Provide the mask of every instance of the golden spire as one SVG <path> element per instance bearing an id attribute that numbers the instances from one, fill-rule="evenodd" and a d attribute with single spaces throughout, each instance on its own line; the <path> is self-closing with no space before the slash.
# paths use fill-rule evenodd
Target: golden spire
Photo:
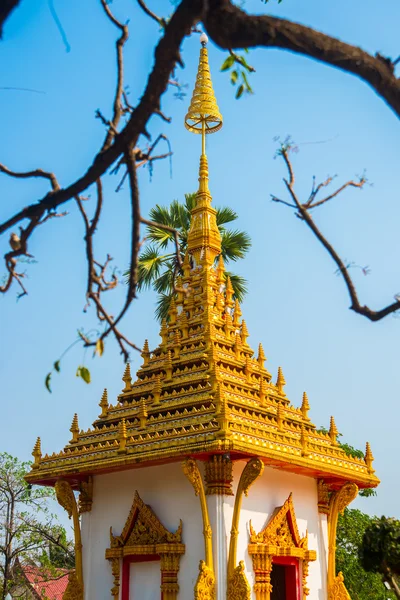
<path id="1" fill-rule="evenodd" d="M 156 379 L 155 384 L 152 393 L 153 397 L 153 401 L 157 404 L 160 400 L 161 392 L 162 391 L 161 380 L 159 373 L 156 377 Z"/>
<path id="2" fill-rule="evenodd" d="M 221 238 L 216 219 L 216 211 L 211 206 L 211 196 L 208 186 L 208 163 L 206 155 L 205 140 L 205 135 L 218 131 L 222 126 L 222 117 L 216 102 L 211 79 L 206 46 L 208 39 L 203 33 L 200 40 L 202 45 L 196 81 L 189 110 L 185 117 L 185 125 L 188 130 L 202 135 L 202 151 L 200 159 L 199 180 L 199 187 L 196 197 L 196 205 L 193 209 L 187 247 L 198 263 L 201 259 L 207 264 L 212 265 L 215 259 L 221 252 Z"/>
<path id="3" fill-rule="evenodd" d="M 125 418 L 122 418 L 119 424 L 119 433 L 118 437 L 119 441 L 119 446 L 118 453 L 126 453 L 126 452 L 127 431 Z"/>
<path id="4" fill-rule="evenodd" d="M 277 377 L 276 386 L 278 390 L 279 394 L 283 395 L 285 394 L 283 389 L 286 384 L 286 381 L 284 377 L 283 372 L 281 367 L 278 367 L 278 373 Z"/>
<path id="5" fill-rule="evenodd" d="M 258 355 L 257 360 L 259 364 L 260 368 L 264 368 L 264 365 L 266 358 L 262 344 L 260 342 L 258 350 Z"/>
<path id="6" fill-rule="evenodd" d="M 100 417 L 101 418 L 107 417 L 109 405 L 108 400 L 108 394 L 107 389 L 104 389 L 99 405 L 102 411 Z"/>
<path id="7" fill-rule="evenodd" d="M 72 434 L 72 438 L 71 443 L 77 443 L 78 441 L 79 431 L 78 416 L 75 412 L 72 422 L 71 426 L 70 431 Z"/>
<path id="8" fill-rule="evenodd" d="M 143 349 L 141 355 L 144 361 L 143 366 L 147 366 L 149 362 L 150 356 L 149 346 L 148 341 L 146 338 L 144 344 Z"/>
<path id="9" fill-rule="evenodd" d="M 38 437 L 33 450 L 32 453 L 33 458 L 34 456 L 34 464 L 32 465 L 32 469 L 39 469 L 40 467 L 41 460 L 42 456 L 41 447 L 41 439 L 42 438 Z"/>
<path id="10" fill-rule="evenodd" d="M 146 426 L 148 414 L 145 399 L 143 396 L 140 400 L 139 409 L 138 415 L 140 420 L 140 426 L 141 428 L 145 428 Z"/>
<path id="11" fill-rule="evenodd" d="M 305 391 L 303 394 L 303 396 L 301 408 L 302 415 L 304 419 L 309 421 L 308 412 L 310 408 L 310 407 L 307 394 Z"/>
<path id="12" fill-rule="evenodd" d="M 339 433 L 335 423 L 334 417 L 332 415 L 330 419 L 330 424 L 329 435 L 331 439 L 332 444 L 337 445 L 337 439 L 338 433 Z"/>
<path id="13" fill-rule="evenodd" d="M 367 466 L 369 474 L 373 474 L 375 471 L 372 466 L 373 460 L 374 462 L 374 457 L 371 450 L 370 443 L 368 442 L 366 443 L 365 462 Z"/>
<path id="14" fill-rule="evenodd" d="M 127 363 L 126 366 L 122 379 L 125 384 L 125 386 L 122 392 L 127 392 L 131 390 L 132 388 L 132 380 L 130 368 L 130 363 Z"/>

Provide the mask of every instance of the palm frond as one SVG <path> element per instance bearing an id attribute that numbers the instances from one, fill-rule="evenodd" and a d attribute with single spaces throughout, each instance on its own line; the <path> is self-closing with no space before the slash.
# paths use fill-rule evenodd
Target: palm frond
<path id="1" fill-rule="evenodd" d="M 221 246 L 223 259 L 227 261 L 231 260 L 235 261 L 244 257 L 250 248 L 251 246 L 251 238 L 246 232 L 238 230 L 225 230 L 224 228 L 221 232 Z"/>
<path id="2" fill-rule="evenodd" d="M 154 288 L 157 293 L 162 294 L 169 294 L 172 292 L 174 285 L 173 277 L 174 271 L 173 266 L 171 261 L 166 265 L 166 270 L 161 273 L 158 278 L 154 279 L 152 283 Z"/>
<path id="3" fill-rule="evenodd" d="M 148 245 L 139 256 L 138 265 L 138 290 L 149 288 L 159 276 L 162 268 L 169 259 L 169 255 L 161 255 L 158 248 L 152 245 Z M 125 274 L 129 277 L 129 271 Z"/>
<path id="4" fill-rule="evenodd" d="M 218 227 L 222 227 L 221 226 L 233 221 L 237 219 L 238 217 L 237 213 L 232 209 L 229 207 L 222 207 L 220 208 L 216 208 L 217 212 L 216 218 Z"/>
<path id="5" fill-rule="evenodd" d="M 235 274 L 231 272 L 226 271 L 225 274 L 226 277 L 230 277 L 232 285 L 234 292 L 234 297 L 240 302 L 242 302 L 248 290 L 248 283 L 246 279 L 241 276 Z"/>
<path id="6" fill-rule="evenodd" d="M 156 309 L 155 314 L 157 320 L 161 322 L 165 318 L 167 318 L 170 305 L 172 297 L 172 293 L 170 294 L 159 294 L 156 305 Z"/>
<path id="7" fill-rule="evenodd" d="M 191 210 L 195 207 L 196 203 L 196 198 L 197 194 L 195 192 L 193 193 L 185 194 L 185 204 L 186 210 L 188 211 L 189 217 L 189 221 L 190 219 L 190 214 Z M 188 225 L 189 227 L 189 222 Z"/>

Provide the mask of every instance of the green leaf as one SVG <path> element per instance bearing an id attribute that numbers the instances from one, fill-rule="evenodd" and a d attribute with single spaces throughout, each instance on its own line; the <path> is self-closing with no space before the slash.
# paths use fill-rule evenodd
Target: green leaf
<path id="1" fill-rule="evenodd" d="M 251 246 L 251 238 L 246 232 L 238 230 L 224 230 L 221 231 L 221 243 L 222 255 L 225 261 L 233 260 L 234 261 L 244 258 Z"/>
<path id="2" fill-rule="evenodd" d="M 56 372 L 60 372 L 61 368 L 60 370 L 60 360 L 56 360 L 58 361 L 55 361 L 53 367 Z"/>
<path id="3" fill-rule="evenodd" d="M 239 99 L 242 95 L 244 91 L 244 86 L 242 83 L 238 88 L 235 97 L 237 99 Z"/>
<path id="4" fill-rule="evenodd" d="M 253 91 L 248 81 L 248 79 L 246 74 L 243 70 L 241 73 L 244 83 L 246 90 L 249 93 L 253 93 Z"/>
<path id="5" fill-rule="evenodd" d="M 230 79 L 231 83 L 234 85 L 236 84 L 238 77 L 238 72 L 239 71 L 235 70 L 231 72 Z"/>
<path id="6" fill-rule="evenodd" d="M 76 373 L 76 376 L 82 378 L 83 381 L 88 384 L 91 382 L 91 377 L 90 372 L 87 368 L 87 367 L 80 365 L 82 366 L 78 366 Z"/>
<path id="7" fill-rule="evenodd" d="M 237 213 L 231 208 L 229 207 L 223 207 L 221 208 L 216 208 L 217 212 L 216 218 L 218 227 L 220 228 L 221 226 L 233 221 L 237 219 L 238 217 Z"/>
<path id="8" fill-rule="evenodd" d="M 232 67 L 235 61 L 234 57 L 231 55 L 229 55 L 225 60 L 221 67 L 220 71 L 225 71 Z"/>
<path id="9" fill-rule="evenodd" d="M 103 339 L 99 338 L 96 343 L 95 350 L 95 355 L 96 353 L 100 356 L 102 356 L 104 351 L 104 343 Z"/>
<path id="10" fill-rule="evenodd" d="M 47 389 L 49 393 L 53 393 L 52 392 L 50 385 L 52 374 L 50 371 L 46 376 L 45 380 L 45 384 L 46 388 Z"/>

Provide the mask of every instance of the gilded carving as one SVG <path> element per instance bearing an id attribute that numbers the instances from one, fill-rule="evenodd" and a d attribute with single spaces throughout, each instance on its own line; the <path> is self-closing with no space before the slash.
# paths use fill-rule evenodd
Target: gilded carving
<path id="1" fill-rule="evenodd" d="M 266 526 L 261 532 L 256 533 L 250 521 L 250 540 L 248 551 L 252 558 L 255 577 L 254 589 L 257 600 L 270 600 L 272 591 L 271 578 L 271 573 L 274 556 L 290 556 L 303 561 L 302 586 L 303 600 L 306 600 L 309 590 L 307 586 L 307 580 L 310 561 L 316 560 L 316 552 L 308 549 L 308 536 L 301 538 L 299 533 L 291 493 L 283 506 L 276 510 Z"/>
<path id="2" fill-rule="evenodd" d="M 334 580 L 333 584 L 329 587 L 328 596 L 329 600 L 351 600 L 350 596 L 344 584 L 344 579 L 343 575 L 340 571 Z"/>
<path id="3" fill-rule="evenodd" d="M 215 600 L 215 578 L 213 570 L 206 565 L 205 561 L 201 560 L 199 566 L 199 574 L 196 583 L 195 587 L 194 600 Z"/>
<path id="4" fill-rule="evenodd" d="M 245 569 L 244 562 L 240 561 L 238 566 L 234 570 L 228 581 L 228 585 L 227 600 L 251 600 L 251 588 L 246 577 L 245 573 Z"/>
<path id="5" fill-rule="evenodd" d="M 86 512 L 90 512 L 92 508 L 93 498 L 93 479 L 90 475 L 87 481 L 83 481 L 80 483 L 79 506 L 79 514 L 82 514 Z"/>
<path id="6" fill-rule="evenodd" d="M 317 483 L 318 501 L 318 509 L 319 513 L 325 514 L 329 514 L 329 504 L 330 492 L 328 487 L 321 478 Z"/>
<path id="7" fill-rule="evenodd" d="M 232 462 L 229 456 L 219 454 L 211 457 L 208 462 L 205 463 L 205 479 L 207 486 L 206 491 L 206 495 L 233 495 L 232 484 L 233 479 L 232 470 Z"/>
<path id="8" fill-rule="evenodd" d="M 64 595 L 64 599 L 75 600 L 83 598 L 84 581 L 83 580 L 82 545 L 78 508 L 75 496 L 69 481 L 59 479 L 55 484 L 56 497 L 58 502 L 73 520 L 75 555 L 75 575 L 71 576 L 67 589 Z M 81 596 L 77 595 L 80 589 Z M 71 595 L 66 596 L 67 592 Z"/>
<path id="9" fill-rule="evenodd" d="M 74 571 L 69 574 L 68 582 L 66 590 L 63 595 L 63 600 L 83 600 L 83 588 L 81 584 L 78 580 Z"/>
<path id="10" fill-rule="evenodd" d="M 114 600 L 118 600 L 120 584 L 120 562 L 122 558 L 128 556 L 145 557 L 149 555 L 156 555 L 160 557 L 161 582 L 161 588 L 164 600 L 176 600 L 179 591 L 178 576 L 181 555 L 185 553 L 185 547 L 182 543 L 182 520 L 174 533 L 167 530 L 150 507 L 144 503 L 136 490 L 130 511 L 122 532 L 119 536 L 113 534 L 110 527 L 110 547 L 106 551 L 106 559 L 110 562 L 114 579 L 111 595 Z"/>
<path id="11" fill-rule="evenodd" d="M 201 475 L 196 462 L 192 459 L 188 459 L 182 463 L 182 468 L 187 478 L 193 486 L 196 496 L 199 496 L 203 487 Z"/>

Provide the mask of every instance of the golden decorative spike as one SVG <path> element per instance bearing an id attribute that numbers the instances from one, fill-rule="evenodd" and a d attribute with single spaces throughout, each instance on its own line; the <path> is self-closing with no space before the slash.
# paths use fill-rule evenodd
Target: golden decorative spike
<path id="1" fill-rule="evenodd" d="M 197 263 L 201 262 L 210 267 L 221 252 L 221 237 L 216 220 L 216 211 L 211 206 L 211 197 L 208 186 L 208 163 L 205 150 L 205 135 L 221 129 L 222 123 L 222 118 L 215 100 L 209 69 L 207 51 L 205 47 L 206 42 L 202 41 L 203 46 L 200 52 L 200 59 L 196 82 L 190 106 L 185 119 L 185 126 L 189 131 L 202 134 L 202 151 L 200 159 L 199 180 L 199 187 L 196 197 L 196 204 L 192 211 L 190 230 L 188 236 L 187 249 L 194 257 Z"/>
<path id="2" fill-rule="evenodd" d="M 308 416 L 308 412 L 310 408 L 310 407 L 307 394 L 304 391 L 302 401 L 301 410 L 303 418 L 308 421 L 310 420 Z"/>
<path id="3" fill-rule="evenodd" d="M 217 281 L 220 285 L 224 283 L 225 277 L 224 278 L 225 270 L 225 266 L 222 254 L 220 254 L 219 257 L 218 261 L 217 274 Z"/>
<path id="4" fill-rule="evenodd" d="M 172 359 L 171 352 L 169 349 L 167 356 L 166 362 L 165 365 L 166 377 L 166 381 L 170 381 L 172 378 L 172 370 L 173 372 Z"/>
<path id="5" fill-rule="evenodd" d="M 161 383 L 161 379 L 159 373 L 156 377 L 156 380 L 155 385 L 153 389 L 153 400 L 155 404 L 159 403 L 162 389 Z"/>
<path id="6" fill-rule="evenodd" d="M 234 304 L 233 299 L 234 291 L 231 280 L 230 276 L 228 276 L 226 280 L 226 288 L 225 293 L 226 297 L 225 299 L 225 303 L 228 308 L 232 308 Z"/>
<path id="7" fill-rule="evenodd" d="M 169 321 L 169 325 L 172 326 L 176 324 L 177 314 L 176 302 L 174 297 L 172 297 L 168 313 Z"/>
<path id="8" fill-rule="evenodd" d="M 222 126 L 222 117 L 216 102 L 211 79 L 206 46 L 207 41 L 204 39 L 200 53 L 200 57 L 195 87 L 188 112 L 185 117 L 185 125 L 187 129 L 193 133 L 205 135 L 218 131 Z"/>
<path id="9" fill-rule="evenodd" d="M 330 421 L 330 425 L 329 434 L 332 444 L 336 445 L 338 444 L 337 439 L 338 433 L 339 433 L 335 423 L 334 417 L 332 416 L 331 415 Z"/>
<path id="10" fill-rule="evenodd" d="M 214 400 L 216 407 L 216 419 L 219 425 L 220 429 L 220 437 L 231 437 L 231 433 L 229 429 L 229 412 L 226 395 L 222 393 L 221 386 L 218 382 L 216 392 Z"/>
<path id="11" fill-rule="evenodd" d="M 190 261 L 190 257 L 188 252 L 186 252 L 185 255 L 182 266 L 183 273 L 183 277 L 186 279 L 190 277 L 191 266 Z"/>
<path id="12" fill-rule="evenodd" d="M 366 463 L 368 470 L 369 474 L 373 474 L 375 471 L 372 466 L 373 460 L 374 462 L 374 457 L 371 450 L 370 443 L 368 442 L 366 443 L 365 462 Z"/>
<path id="13" fill-rule="evenodd" d="M 235 356 L 236 359 L 239 359 L 241 355 L 241 338 L 239 334 L 237 332 L 235 335 L 235 342 L 234 346 Z"/>
<path id="14" fill-rule="evenodd" d="M 277 417 L 276 415 L 277 425 L 279 430 L 282 431 L 283 427 L 283 419 L 282 408 L 280 404 L 279 403 L 277 410 Z"/>
<path id="15" fill-rule="evenodd" d="M 165 351 L 166 347 L 168 339 L 168 331 L 166 319 L 164 318 L 162 321 L 160 331 L 160 336 L 162 340 L 161 346 Z"/>
<path id="16" fill-rule="evenodd" d="M 263 348 L 262 344 L 260 342 L 258 350 L 258 355 L 257 360 L 259 364 L 260 368 L 264 369 L 264 364 L 266 360 L 266 357 Z"/>
<path id="17" fill-rule="evenodd" d="M 79 431 L 78 416 L 75 412 L 70 429 L 70 431 L 72 434 L 72 439 L 69 443 L 77 443 L 79 439 Z"/>
<path id="18" fill-rule="evenodd" d="M 239 302 L 236 298 L 234 308 L 234 312 L 233 325 L 236 327 L 238 327 L 240 322 L 240 317 L 241 319 L 242 314 Z"/>
<path id="19" fill-rule="evenodd" d="M 308 444 L 308 436 L 303 423 L 301 426 L 301 441 L 302 451 L 301 453 L 303 457 L 307 457 L 309 455 Z"/>
<path id="20" fill-rule="evenodd" d="M 148 365 L 150 357 L 150 354 L 148 340 L 146 339 L 144 343 L 143 349 L 141 355 L 141 356 L 143 359 L 143 367 L 145 367 Z"/>
<path id="21" fill-rule="evenodd" d="M 265 381 L 263 377 L 260 378 L 259 392 L 259 396 L 261 404 L 263 404 L 265 403 L 266 395 L 266 385 Z"/>
<path id="22" fill-rule="evenodd" d="M 180 354 L 180 334 L 178 330 L 175 330 L 174 337 L 173 349 L 174 351 L 174 358 L 178 358 Z"/>
<path id="23" fill-rule="evenodd" d="M 182 338 L 185 339 L 188 337 L 189 327 L 188 321 L 187 314 L 186 310 L 183 310 L 181 320 L 181 326 Z"/>
<path id="24" fill-rule="evenodd" d="M 281 367 L 278 367 L 278 373 L 277 377 L 276 386 L 280 395 L 285 395 L 284 391 L 283 389 L 286 384 L 286 381 L 284 377 L 283 372 Z"/>
<path id="25" fill-rule="evenodd" d="M 138 414 L 140 421 L 140 426 L 141 428 L 145 428 L 146 426 L 148 414 L 145 399 L 143 396 L 140 400 L 139 412 Z"/>
<path id="26" fill-rule="evenodd" d="M 247 354 L 246 359 L 244 370 L 246 377 L 247 382 L 250 383 L 251 381 L 251 376 L 253 371 L 250 359 L 248 355 Z"/>
<path id="27" fill-rule="evenodd" d="M 126 453 L 127 449 L 126 450 L 127 433 L 126 422 L 124 418 L 121 419 L 119 426 L 119 444 L 118 453 Z"/>
<path id="28" fill-rule="evenodd" d="M 32 466 L 32 469 L 39 469 L 42 457 L 41 444 L 41 439 L 42 438 L 38 437 L 33 450 L 32 453 L 33 458 L 34 456 L 34 462 Z"/>
<path id="29" fill-rule="evenodd" d="M 247 326 L 245 321 L 244 318 L 242 322 L 241 333 L 242 344 L 247 344 L 247 339 L 249 336 L 249 334 Z"/>
<path id="30" fill-rule="evenodd" d="M 107 389 L 104 389 L 99 405 L 102 411 L 100 417 L 101 418 L 107 417 L 109 405 L 108 400 L 108 394 Z"/>
<path id="31" fill-rule="evenodd" d="M 130 363 L 127 363 L 126 366 L 123 377 L 122 379 L 125 384 L 125 388 L 121 391 L 124 393 L 132 390 L 132 380 L 130 368 Z"/>
<path id="32" fill-rule="evenodd" d="M 232 318 L 230 312 L 226 312 L 224 316 L 225 323 L 224 326 L 224 330 L 226 337 L 230 336 L 231 329 L 232 325 Z"/>

